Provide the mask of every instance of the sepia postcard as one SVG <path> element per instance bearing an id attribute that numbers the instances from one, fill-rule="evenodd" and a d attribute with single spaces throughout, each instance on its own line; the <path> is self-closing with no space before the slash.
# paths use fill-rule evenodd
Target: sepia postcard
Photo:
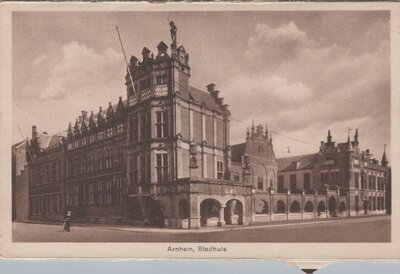
<path id="1" fill-rule="evenodd" d="M 22 4 L 0 4 L 1 65 L 1 87 L 0 120 L 1 139 L 0 255 L 7 258 L 208 258 L 321 260 L 346 259 L 397 260 L 400 256 L 400 232 L 398 188 L 400 91 L 399 87 L 400 5 L 387 3 L 229 4 L 131 4 L 125 3 L 81 4 Z"/>

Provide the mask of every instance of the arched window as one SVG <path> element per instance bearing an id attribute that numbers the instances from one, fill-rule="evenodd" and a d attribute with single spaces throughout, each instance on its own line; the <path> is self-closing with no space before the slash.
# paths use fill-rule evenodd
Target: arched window
<path id="1" fill-rule="evenodd" d="M 286 207 L 284 202 L 282 201 L 278 201 L 277 204 L 277 209 L 276 213 L 285 213 L 286 211 Z"/>
<path id="2" fill-rule="evenodd" d="M 346 210 L 346 206 L 345 202 L 341 202 L 339 205 L 339 212 L 344 212 Z"/>
<path id="3" fill-rule="evenodd" d="M 260 200 L 257 204 L 256 210 L 256 214 L 267 214 L 269 213 L 268 204 L 266 201 L 262 200 Z"/>
<path id="4" fill-rule="evenodd" d="M 314 208 L 313 210 L 313 203 L 311 201 L 307 201 L 309 202 L 306 202 L 304 210 L 306 212 L 313 212 Z"/>
<path id="5" fill-rule="evenodd" d="M 290 207 L 290 212 L 293 213 L 299 213 L 300 211 L 300 203 L 297 201 L 293 201 Z"/>
<path id="6" fill-rule="evenodd" d="M 322 202 L 319 202 L 318 207 L 317 209 L 319 213 L 321 212 L 325 212 L 326 208 L 325 210 L 325 206 L 324 202 L 320 201 Z"/>

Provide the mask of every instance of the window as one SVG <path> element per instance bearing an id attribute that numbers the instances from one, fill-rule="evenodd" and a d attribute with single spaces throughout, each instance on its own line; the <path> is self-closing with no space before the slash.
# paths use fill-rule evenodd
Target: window
<path id="1" fill-rule="evenodd" d="M 131 143 L 139 142 L 138 141 L 138 124 L 136 116 L 135 118 L 134 116 L 130 122 L 130 139 Z"/>
<path id="2" fill-rule="evenodd" d="M 112 178 L 107 178 L 106 181 L 106 204 L 111 204 L 112 202 L 112 185 L 113 181 Z"/>
<path id="3" fill-rule="evenodd" d="M 157 111 L 156 114 L 156 134 L 157 138 L 163 138 L 168 136 L 168 112 L 166 111 Z"/>
<path id="4" fill-rule="evenodd" d="M 140 127 L 140 134 L 141 140 L 139 141 L 145 141 L 151 138 L 151 129 L 150 124 L 151 114 L 148 112 L 142 112 L 141 116 Z"/>
<path id="5" fill-rule="evenodd" d="M 112 156 L 113 152 L 112 154 L 112 148 L 108 148 L 110 149 L 107 149 L 106 154 L 106 163 L 105 167 L 107 168 L 111 168 L 112 166 L 113 159 Z"/>
<path id="6" fill-rule="evenodd" d="M 93 182 L 90 182 L 88 186 L 89 188 L 88 192 L 89 196 L 88 194 L 88 199 L 87 204 L 89 205 L 93 205 L 94 203 L 94 186 Z"/>
<path id="7" fill-rule="evenodd" d="M 217 161 L 217 178 L 219 179 L 223 179 L 223 162 L 221 161 Z"/>
<path id="8" fill-rule="evenodd" d="M 167 82 L 167 75 L 165 74 L 160 74 L 162 75 L 157 75 L 156 78 L 156 83 L 157 85 L 166 84 Z"/>
<path id="9" fill-rule="evenodd" d="M 143 184 L 150 184 L 151 180 L 150 167 L 150 158 L 147 154 L 147 156 L 141 156 L 140 159 L 140 183 Z"/>
<path id="10" fill-rule="evenodd" d="M 355 173 L 355 188 L 357 188 L 358 189 L 360 185 L 359 182 L 360 178 L 360 174 L 359 173 Z"/>
<path id="11" fill-rule="evenodd" d="M 160 154 L 156 154 L 156 162 L 157 178 L 157 182 L 160 183 L 164 183 L 168 181 L 168 154 L 164 153 L 163 154 L 159 153 Z"/>
<path id="12" fill-rule="evenodd" d="M 259 155 L 263 155 L 264 153 L 264 147 L 262 146 L 258 146 L 258 153 Z"/>
<path id="13" fill-rule="evenodd" d="M 56 163 L 54 162 L 52 163 L 51 164 L 51 183 L 55 183 L 56 181 Z"/>
<path id="14" fill-rule="evenodd" d="M 100 181 L 97 181 L 97 203 L 101 205 L 103 204 L 103 186 L 102 181 L 98 180 Z"/>
<path id="15" fill-rule="evenodd" d="M 278 190 L 276 190 L 280 193 L 283 193 L 284 191 L 284 177 L 283 175 L 279 175 L 278 178 Z"/>
<path id="16" fill-rule="evenodd" d="M 263 177 L 258 177 L 258 182 L 257 187 L 259 190 L 263 190 L 264 188 L 264 186 Z"/>
<path id="17" fill-rule="evenodd" d="M 234 181 L 239 181 L 240 180 L 240 176 L 238 172 L 235 172 L 233 178 L 234 176 Z"/>
<path id="18" fill-rule="evenodd" d="M 140 81 L 139 85 L 140 89 L 140 91 L 141 91 L 150 87 L 150 78 L 146 78 L 146 79 Z"/>
<path id="19" fill-rule="evenodd" d="M 133 185 L 137 185 L 137 158 L 135 157 L 131 159 L 130 160 L 130 184 Z"/>
<path id="20" fill-rule="evenodd" d="M 293 193 L 294 192 L 297 190 L 297 181 L 296 174 L 292 174 L 291 176 L 290 174 L 290 189 Z"/>
<path id="21" fill-rule="evenodd" d="M 368 177 L 368 181 L 369 185 L 368 183 L 368 189 L 372 190 L 373 188 L 373 176 L 369 175 Z"/>
<path id="22" fill-rule="evenodd" d="M 324 173 L 320 173 L 321 186 L 322 185 L 327 184 L 328 182 L 329 174 L 326 172 L 322 172 Z"/>
<path id="23" fill-rule="evenodd" d="M 339 180 L 339 172 L 337 171 L 332 171 L 331 174 L 331 184 L 337 184 Z"/>
<path id="24" fill-rule="evenodd" d="M 98 169 L 100 169 L 100 170 L 104 168 L 105 168 L 104 161 L 104 151 L 100 151 L 98 154 Z"/>
<path id="25" fill-rule="evenodd" d="M 116 177 L 115 186 L 114 190 L 116 195 L 115 198 L 114 203 L 118 204 L 122 204 L 123 198 L 123 191 L 122 178 L 120 177 Z"/>
<path id="26" fill-rule="evenodd" d="M 311 189 L 310 174 L 311 173 L 305 173 L 303 176 L 304 186 L 304 190 L 306 191 L 310 191 Z"/>

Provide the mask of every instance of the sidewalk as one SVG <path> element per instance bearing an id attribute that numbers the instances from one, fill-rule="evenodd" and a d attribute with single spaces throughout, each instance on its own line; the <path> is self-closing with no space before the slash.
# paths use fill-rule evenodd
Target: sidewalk
<path id="1" fill-rule="evenodd" d="M 350 217 L 317 219 L 303 220 L 279 221 L 266 222 L 254 223 L 250 225 L 226 225 L 222 227 L 201 227 L 198 229 L 182 229 L 160 228 L 139 226 L 119 225 L 106 225 L 87 223 L 72 223 L 71 226 L 88 227 L 95 227 L 99 229 L 123 231 L 127 231 L 147 233 L 166 233 L 175 234 L 198 233 L 202 233 L 217 232 L 235 230 L 244 230 L 264 228 L 268 228 L 285 227 L 299 225 L 312 225 L 324 223 L 337 223 L 346 221 L 359 220 L 365 222 L 367 222 L 375 219 L 390 218 L 390 215 L 364 215 L 360 216 L 356 216 Z M 28 221 L 24 223 L 55 225 L 61 226 L 62 222 Z"/>

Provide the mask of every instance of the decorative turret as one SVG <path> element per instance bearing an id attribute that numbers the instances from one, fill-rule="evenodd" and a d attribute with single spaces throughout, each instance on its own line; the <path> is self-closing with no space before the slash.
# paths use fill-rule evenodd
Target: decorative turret
<path id="1" fill-rule="evenodd" d="M 97 120 L 98 124 L 103 123 L 105 120 L 104 114 L 101 106 L 100 105 L 99 110 L 97 117 Z"/>
<path id="2" fill-rule="evenodd" d="M 266 122 L 266 124 L 265 127 L 266 125 L 265 130 L 265 135 L 268 140 L 268 125 Z"/>
<path id="3" fill-rule="evenodd" d="M 249 127 L 247 127 L 246 138 L 249 138 L 250 136 L 250 132 Z"/>
<path id="4" fill-rule="evenodd" d="M 388 165 L 388 162 L 386 154 L 386 145 L 387 147 L 386 143 L 384 146 L 384 150 L 381 162 L 381 165 L 385 167 Z"/>
<path id="5" fill-rule="evenodd" d="M 252 137 L 255 133 L 255 131 L 254 120 L 252 120 L 251 133 Z"/>
<path id="6" fill-rule="evenodd" d="M 330 144 L 332 143 L 332 138 L 330 130 L 328 130 L 327 143 Z"/>
<path id="7" fill-rule="evenodd" d="M 73 134 L 73 130 L 71 122 L 69 122 L 68 131 L 68 135 L 72 135 Z"/>
<path id="8" fill-rule="evenodd" d="M 130 59 L 130 65 L 136 67 L 138 65 L 138 61 L 139 61 L 136 56 L 132 55 Z"/>
<path id="9" fill-rule="evenodd" d="M 110 101 L 109 104 L 106 117 L 107 119 L 108 120 L 114 118 L 114 111 L 112 105 L 112 104 Z"/>
<path id="10" fill-rule="evenodd" d="M 352 144 L 350 140 L 350 129 L 349 131 L 346 150 L 348 152 L 352 152 L 354 151 L 353 148 Z"/>
<path id="11" fill-rule="evenodd" d="M 168 57 L 167 51 L 168 47 L 162 40 L 158 45 L 157 47 L 158 51 L 158 53 L 156 59 L 159 59 L 164 57 Z"/>
<path id="12" fill-rule="evenodd" d="M 146 47 L 144 47 L 142 51 L 143 62 L 149 59 L 151 59 L 150 55 L 151 51 Z"/>
<path id="13" fill-rule="evenodd" d="M 356 129 L 354 137 L 354 141 L 357 146 L 359 142 L 359 140 L 358 129 Z"/>

